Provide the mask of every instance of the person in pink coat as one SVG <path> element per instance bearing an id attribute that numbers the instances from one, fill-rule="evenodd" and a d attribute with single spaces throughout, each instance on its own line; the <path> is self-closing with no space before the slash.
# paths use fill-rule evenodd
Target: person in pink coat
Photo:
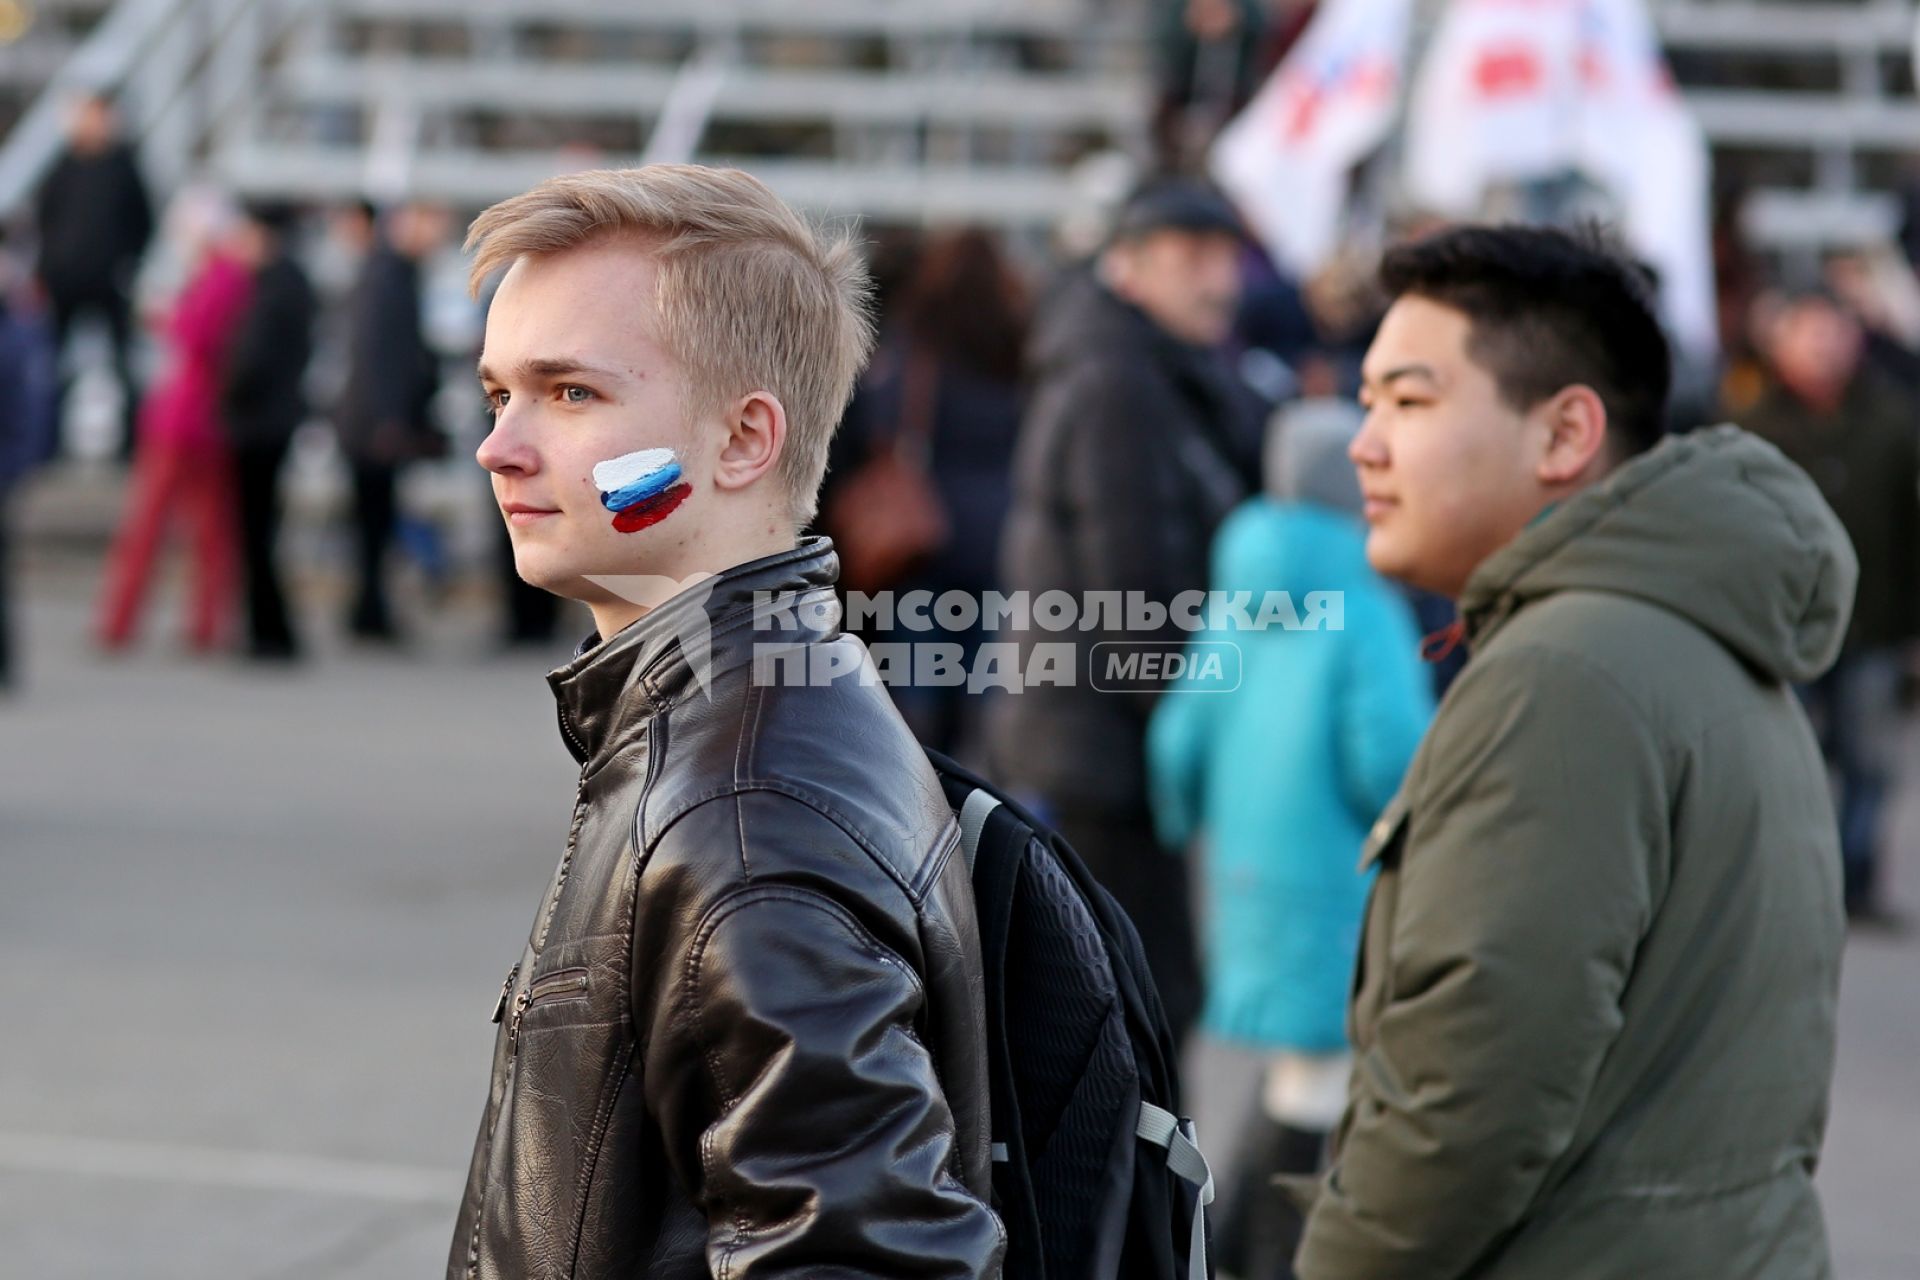
<path id="1" fill-rule="evenodd" d="M 186 621 L 188 645 L 195 651 L 208 652 L 220 644 L 234 595 L 237 572 L 236 532 L 229 459 L 219 412 L 223 362 L 251 292 L 251 273 L 228 244 L 235 230 L 232 209 L 220 198 L 200 195 L 183 208 L 178 225 L 196 263 L 162 327 L 170 364 L 141 407 L 135 465 L 125 512 L 110 554 L 97 630 L 100 645 L 111 652 L 123 649 L 131 642 L 158 551 L 168 527 L 176 517 L 184 523 L 189 538 L 192 578 Z"/>

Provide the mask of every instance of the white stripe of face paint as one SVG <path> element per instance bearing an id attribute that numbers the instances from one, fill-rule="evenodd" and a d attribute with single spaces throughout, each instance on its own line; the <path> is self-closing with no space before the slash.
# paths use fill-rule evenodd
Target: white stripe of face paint
<path id="1" fill-rule="evenodd" d="M 668 448 L 654 448 L 631 453 L 595 464 L 592 473 L 593 481 L 600 491 L 610 493 L 631 485 L 677 461 L 674 451 Z"/>

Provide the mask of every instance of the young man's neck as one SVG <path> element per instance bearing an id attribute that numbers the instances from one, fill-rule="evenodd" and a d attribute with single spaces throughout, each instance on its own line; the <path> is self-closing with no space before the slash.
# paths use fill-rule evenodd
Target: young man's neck
<path id="1" fill-rule="evenodd" d="M 756 529 L 750 537 L 728 537 L 683 558 L 666 572 L 628 574 L 618 583 L 605 583 L 620 594 L 616 600 L 592 602 L 589 606 L 600 639 L 609 639 L 696 583 L 743 564 L 795 548 L 799 540 L 796 532 L 776 526 Z"/>

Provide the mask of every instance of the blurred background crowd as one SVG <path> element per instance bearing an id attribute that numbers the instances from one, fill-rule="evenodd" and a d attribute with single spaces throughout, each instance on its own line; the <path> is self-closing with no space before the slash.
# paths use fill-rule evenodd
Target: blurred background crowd
<path id="1" fill-rule="evenodd" d="M 1649 267 L 1678 357 L 1671 430 L 1733 420 L 1771 440 L 1811 473 L 1856 543 L 1863 575 L 1845 656 L 1806 696 L 1833 768 L 1851 911 L 1862 924 L 1898 927 L 1886 872 L 1920 658 L 1920 172 L 1914 6 L 1905 0 L 882 0 L 507 4 L 502 0 L 3 0 L 0 10 L 0 685 L 30 701 L 40 656 L 20 640 L 48 582 L 84 580 L 90 604 L 65 641 L 136 663 L 143 614 L 179 559 L 181 642 L 207 662 L 294 673 L 374 647 L 429 664 L 428 619 L 461 612 L 500 646 L 552 657 L 586 630 L 584 618 L 520 584 L 473 447 L 487 428 L 473 367 L 485 305 L 466 298 L 458 229 L 483 206 L 563 169 L 678 159 L 741 165 L 819 215 L 857 219 L 868 244 L 882 339 L 836 440 L 821 519 L 856 590 L 1343 590 L 1349 601 L 1343 637 L 1250 636 L 1242 688 L 1210 699 L 900 686 L 894 696 L 926 743 L 982 763 L 1041 802 L 1143 924 L 1174 1020 L 1257 1055 L 1264 1068 L 1244 1172 L 1311 1168 L 1341 1102 L 1342 1011 L 1364 887 L 1352 858 L 1464 656 L 1447 643 L 1451 604 L 1407 594 L 1371 573 L 1346 446 L 1358 424 L 1358 367 L 1382 308 L 1371 275 L 1384 246 L 1461 218 L 1601 223 Z M 1228 1195 L 1225 1264 L 1239 1275 L 1281 1275 L 1255 1195 Z M 1090 414 L 1108 446 L 1083 459 L 1062 442 Z M 1065 508 L 1095 515 L 1063 533 Z"/>

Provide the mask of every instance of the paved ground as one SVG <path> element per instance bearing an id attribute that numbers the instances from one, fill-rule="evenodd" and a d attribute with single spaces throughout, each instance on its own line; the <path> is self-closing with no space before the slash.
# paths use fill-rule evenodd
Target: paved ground
<path id="1" fill-rule="evenodd" d="M 0 1188 L 0 1280 L 137 1276 L 144 1280 L 394 1280 L 438 1274 L 482 1093 L 497 984 L 516 955 L 564 831 L 573 775 L 542 679 L 550 655 L 488 656 L 477 612 L 443 611 L 407 656 L 367 654 L 325 642 L 318 663 L 278 675 L 178 656 L 171 627 L 153 626 L 143 655 L 108 663 L 84 644 L 91 569 L 52 563 L 29 576 L 27 686 L 0 706 Z M 1846 976 L 1841 1063 L 1825 1186 L 1843 1280 L 1913 1280 L 1920 1265 L 1920 937 L 1855 940 Z M 1209 1050 L 1190 1074 L 1217 1157 L 1227 1155 L 1246 1064 Z M 1900 815 L 1909 856 L 1920 850 L 1920 792 L 1907 790 Z M 1896 887 L 1914 907 L 1920 874 L 1911 855 Z"/>

